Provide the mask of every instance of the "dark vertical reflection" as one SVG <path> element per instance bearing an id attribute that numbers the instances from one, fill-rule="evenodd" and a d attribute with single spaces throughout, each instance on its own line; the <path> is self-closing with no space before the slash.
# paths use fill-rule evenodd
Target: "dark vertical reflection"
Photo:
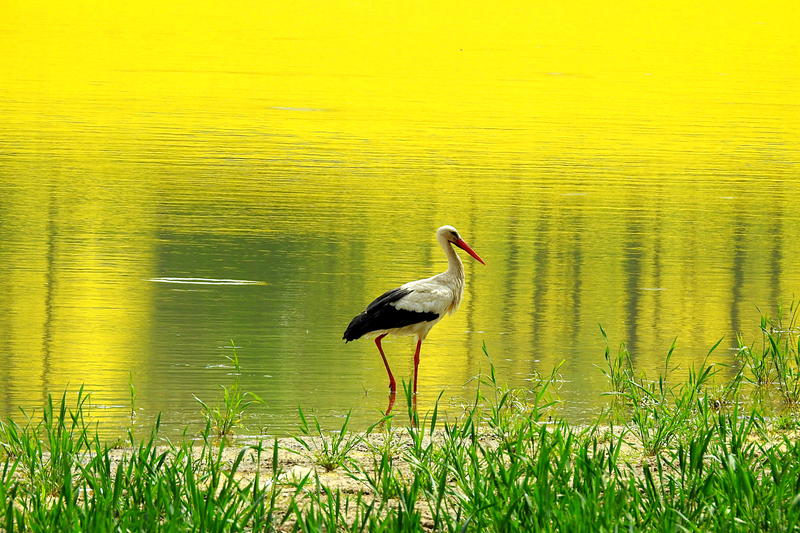
<path id="1" fill-rule="evenodd" d="M 565 317 L 568 329 L 570 333 L 570 338 L 575 339 L 579 338 L 582 317 L 581 308 L 582 281 L 583 245 L 582 239 L 583 229 L 583 210 L 569 211 L 576 214 L 568 218 L 568 226 L 572 231 L 569 254 L 568 254 L 570 262 L 569 268 L 570 274 L 570 297 L 569 308 L 565 310 Z"/>
<path id="2" fill-rule="evenodd" d="M 56 240 L 57 236 L 56 225 L 58 211 L 57 206 L 57 197 L 55 189 L 51 184 L 48 192 L 49 196 L 48 203 L 48 216 L 46 224 L 47 245 L 46 258 L 46 273 L 45 304 L 44 309 L 45 317 L 43 329 L 42 348 L 42 357 L 41 392 L 42 400 L 45 401 L 50 388 L 49 383 L 52 361 L 52 346 L 54 331 L 53 323 L 54 317 L 54 296 L 56 284 Z"/>
<path id="3" fill-rule="evenodd" d="M 637 356 L 638 344 L 638 319 L 639 302 L 641 295 L 642 261 L 642 248 L 641 234 L 642 228 L 641 224 L 634 220 L 629 220 L 625 227 L 625 238 L 623 268 L 626 278 L 625 282 L 627 302 L 625 307 L 627 327 L 626 332 L 626 340 L 634 360 Z"/>
<path id="4" fill-rule="evenodd" d="M 663 248 L 664 244 L 664 217 L 662 203 L 658 202 L 653 215 L 653 220 L 651 224 L 652 229 L 650 233 L 654 239 L 652 263 L 653 267 L 653 289 L 655 289 L 653 300 L 653 331 L 657 331 L 662 319 L 662 295 L 664 287 L 663 273 L 662 271 L 664 260 Z M 657 197 L 661 198 L 665 197 L 663 184 L 657 188 Z"/>
<path id="5" fill-rule="evenodd" d="M 551 219 L 550 207 L 544 206 L 538 211 L 537 225 L 534 233 L 535 237 L 534 244 L 535 248 L 533 259 L 533 289 L 531 293 L 530 306 L 532 341 L 533 354 L 539 352 L 541 348 L 538 333 L 544 325 L 544 302 L 548 281 L 547 277 L 549 256 L 550 251 L 549 247 L 550 241 L 549 230 Z"/>
<path id="6" fill-rule="evenodd" d="M 502 306 L 501 327 L 501 331 L 505 333 L 513 332 L 514 328 L 514 308 L 511 304 L 517 291 L 517 286 L 516 277 L 519 271 L 519 232 L 518 227 L 519 221 L 517 204 L 509 206 L 508 211 L 509 215 L 506 226 L 508 228 L 505 243 L 504 241 L 505 260 L 502 266 L 505 269 L 504 276 L 505 285 L 502 299 L 508 303 Z M 512 198 L 518 197 L 515 193 Z"/>
<path id="7" fill-rule="evenodd" d="M 2 370 L 0 370 L 0 376 L 2 376 L 2 394 L 3 402 L 0 406 L 0 415 L 3 415 L 11 411 L 13 406 L 11 394 L 11 374 L 9 370 L 13 356 L 12 352 L 11 317 L 11 303 L 9 298 L 8 305 L 0 309 L 0 342 L 2 342 L 2 352 L 0 352 L 0 363 L 2 363 Z M 2 286 L 7 298 L 12 288 L 7 286 L 5 280 L 10 272 L 11 267 L 4 260 L 0 264 L 0 273 Z M 8 223 L 0 216 L 0 238 L 5 241 L 7 237 L 2 231 L 3 226 Z M 8 211 L 4 209 L 0 209 L 0 215 L 1 215 Z M 2 250 L 0 250 L 0 259 L 5 259 L 2 254 Z"/>
<path id="8" fill-rule="evenodd" d="M 784 197 L 782 191 L 776 193 L 776 197 L 774 203 L 774 208 L 770 210 L 772 224 L 769 234 L 771 237 L 772 248 L 770 254 L 769 268 L 770 270 L 770 284 L 771 290 L 770 297 L 770 301 L 779 304 L 782 297 L 787 296 L 781 294 L 781 282 L 783 251 L 783 233 L 782 235 Z"/>
<path id="9" fill-rule="evenodd" d="M 736 216 L 733 222 L 733 243 L 732 241 L 733 254 L 731 267 L 732 275 L 730 314 L 731 327 L 734 334 L 742 333 L 742 326 L 739 310 L 743 295 L 743 291 L 745 270 L 745 262 L 746 256 L 744 246 L 744 237 L 746 233 L 746 228 L 743 220 L 741 216 Z"/>
<path id="10" fill-rule="evenodd" d="M 2 397 L 3 397 L 0 414 L 8 413 L 12 405 L 11 390 L 11 378 L 10 373 L 6 370 L 0 374 L 3 378 L 2 382 L 3 384 Z M 10 359 L 12 356 L 11 350 L 10 335 L 3 335 L 1 340 L 2 340 L 3 351 L 1 355 L 3 355 L 2 361 L 3 361 L 4 368 L 8 369 L 10 365 Z M 7 325 L 2 331 L 8 331 Z"/>

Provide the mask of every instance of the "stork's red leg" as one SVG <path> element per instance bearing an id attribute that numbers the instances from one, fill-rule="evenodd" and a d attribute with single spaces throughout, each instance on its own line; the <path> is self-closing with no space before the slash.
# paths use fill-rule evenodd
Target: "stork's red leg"
<path id="1" fill-rule="evenodd" d="M 414 356 L 414 375 L 413 392 L 416 396 L 417 391 L 418 373 L 418 369 L 420 353 L 422 339 L 418 339 Z"/>
<path id="2" fill-rule="evenodd" d="M 385 416 L 388 416 L 392 411 L 396 398 L 396 393 L 392 391 L 389 395 L 388 404 L 385 414 Z"/>
<path id="3" fill-rule="evenodd" d="M 396 393 L 396 384 L 395 379 L 390 369 L 388 362 L 381 345 L 381 339 L 387 335 L 386 333 L 375 338 L 375 343 L 380 353 L 388 375 L 389 379 L 389 386 L 391 393 Z"/>

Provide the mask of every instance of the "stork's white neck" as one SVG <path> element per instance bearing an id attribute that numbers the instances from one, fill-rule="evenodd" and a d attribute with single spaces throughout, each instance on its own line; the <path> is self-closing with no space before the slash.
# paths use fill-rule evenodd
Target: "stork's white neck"
<path id="1" fill-rule="evenodd" d="M 446 311 L 451 315 L 459 307 L 463 292 L 465 279 L 463 265 L 457 253 L 452 244 L 443 234 L 438 234 L 438 241 L 448 259 L 448 269 L 443 273 L 438 275 L 433 278 L 446 285 L 452 290 L 452 299 Z"/>
<path id="2" fill-rule="evenodd" d="M 457 253 L 454 249 L 452 243 L 443 236 L 440 235 L 438 240 L 440 245 L 443 249 L 448 260 L 448 268 L 446 273 L 454 277 L 454 278 L 462 280 L 463 284 L 464 274 L 463 265 Z"/>

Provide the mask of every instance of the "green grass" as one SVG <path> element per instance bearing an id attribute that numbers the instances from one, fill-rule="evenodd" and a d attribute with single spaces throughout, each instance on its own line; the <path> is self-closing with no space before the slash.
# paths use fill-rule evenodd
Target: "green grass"
<path id="1" fill-rule="evenodd" d="M 462 415 L 443 417 L 437 406 L 427 413 L 418 413 L 407 385 L 404 417 L 380 419 L 365 433 L 351 433 L 347 416 L 337 432 L 324 431 L 316 420 L 300 411 L 300 434 L 295 438 L 234 446 L 228 437 L 241 419 L 238 386 L 224 388 L 219 422 L 212 413 L 199 442 L 170 442 L 161 437 L 159 421 L 146 439 L 133 438 L 116 448 L 104 443 L 84 416 L 86 396 L 81 390 L 74 401 L 52 399 L 22 422 L 0 421 L 0 531 L 450 531 L 800 531 L 800 451 L 795 394 L 798 378 L 797 331 L 792 322 L 784 324 L 764 318 L 759 341 L 739 350 L 739 364 L 731 369 L 710 363 L 715 346 L 701 364 L 677 380 L 670 365 L 674 346 L 665 355 L 664 371 L 652 377 L 637 372 L 624 345 L 605 353 L 610 409 L 592 425 L 576 426 L 555 418 L 553 389 L 559 368 L 533 381 L 527 389 L 508 389 L 499 384 L 492 366 L 480 380 L 475 400 Z M 234 417 L 224 414 L 228 400 Z"/>

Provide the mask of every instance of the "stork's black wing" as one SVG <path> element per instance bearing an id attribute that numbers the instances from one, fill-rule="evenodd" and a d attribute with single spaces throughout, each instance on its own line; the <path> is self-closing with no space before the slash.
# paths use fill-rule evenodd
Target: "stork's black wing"
<path id="1" fill-rule="evenodd" d="M 390 304 L 395 302 L 414 291 L 411 289 L 397 288 L 385 292 L 368 305 L 365 311 L 354 317 L 344 332 L 343 339 L 347 342 L 357 339 L 370 332 L 399 328 L 413 324 L 435 320 L 439 315 L 433 312 L 421 312 L 399 309 Z"/>

